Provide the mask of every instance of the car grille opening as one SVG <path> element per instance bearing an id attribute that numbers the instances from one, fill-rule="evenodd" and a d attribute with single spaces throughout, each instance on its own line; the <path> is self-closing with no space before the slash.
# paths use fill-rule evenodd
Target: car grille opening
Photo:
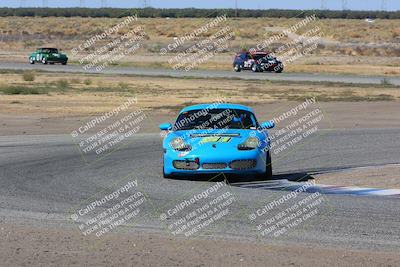
<path id="1" fill-rule="evenodd" d="M 250 169 L 255 167 L 256 165 L 256 160 L 234 160 L 236 161 L 232 161 L 229 165 L 231 169 L 239 170 Z"/>
<path id="2" fill-rule="evenodd" d="M 199 168 L 199 164 L 193 161 L 178 160 L 174 160 L 173 163 L 174 168 L 178 169 L 189 170 L 197 170 Z"/>
<path id="3" fill-rule="evenodd" d="M 228 166 L 227 165 L 226 163 L 204 163 L 203 165 L 202 163 L 202 168 L 205 169 L 224 169 Z"/>

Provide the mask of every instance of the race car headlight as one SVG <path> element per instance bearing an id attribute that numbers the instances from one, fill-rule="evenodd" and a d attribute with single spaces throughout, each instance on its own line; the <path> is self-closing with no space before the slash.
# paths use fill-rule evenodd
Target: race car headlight
<path id="1" fill-rule="evenodd" d="M 249 137 L 242 143 L 238 145 L 238 149 L 241 150 L 251 150 L 257 148 L 259 145 L 260 140 L 256 137 Z"/>
<path id="2" fill-rule="evenodd" d="M 185 143 L 182 138 L 175 138 L 171 140 L 170 145 L 174 150 L 181 151 L 186 151 L 191 150 L 191 146 Z"/>

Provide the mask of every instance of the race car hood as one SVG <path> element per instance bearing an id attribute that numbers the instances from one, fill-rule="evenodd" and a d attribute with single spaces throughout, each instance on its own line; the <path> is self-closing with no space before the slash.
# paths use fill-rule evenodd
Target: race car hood
<path id="1" fill-rule="evenodd" d="M 251 136 L 256 136 L 261 141 L 265 140 L 268 135 L 267 132 L 263 131 L 247 129 L 206 129 L 202 130 L 197 130 L 177 131 L 169 133 L 166 137 L 164 141 L 164 149 L 171 149 L 170 142 L 175 138 L 181 138 L 186 144 L 190 145 L 192 149 L 191 153 L 201 154 L 206 153 L 210 153 L 210 151 L 225 150 L 223 151 L 232 150 L 237 150 L 238 145 L 242 143 Z M 265 142 L 261 142 L 261 149 L 265 144 L 266 146 Z"/>

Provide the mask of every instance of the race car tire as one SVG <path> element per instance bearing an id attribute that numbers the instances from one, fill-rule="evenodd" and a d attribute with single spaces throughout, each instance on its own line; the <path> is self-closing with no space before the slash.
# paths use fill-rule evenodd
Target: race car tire
<path id="1" fill-rule="evenodd" d="M 281 73 L 283 71 L 283 67 L 281 65 L 279 68 L 275 69 L 274 70 L 275 73 Z"/>
<path id="2" fill-rule="evenodd" d="M 35 62 L 31 57 L 29 60 L 30 65 L 31 64 L 35 64 Z"/>
<path id="3" fill-rule="evenodd" d="M 255 72 L 259 72 L 260 71 L 258 66 L 255 64 L 253 64 L 251 68 L 252 71 Z"/>
<path id="4" fill-rule="evenodd" d="M 269 180 L 272 179 L 273 176 L 272 171 L 272 164 L 270 152 L 269 150 L 267 153 L 266 170 L 265 179 Z"/>
<path id="5" fill-rule="evenodd" d="M 53 62 L 48 63 L 51 65 L 52 65 L 56 64 Z"/>
<path id="6" fill-rule="evenodd" d="M 241 66 L 238 64 L 237 63 L 234 67 L 234 71 L 237 72 L 241 72 Z"/>
<path id="7" fill-rule="evenodd" d="M 63 62 L 62 65 L 67 65 L 67 62 Z"/>
<path id="8" fill-rule="evenodd" d="M 263 173 L 256 176 L 256 178 L 258 181 L 271 180 L 273 176 L 272 173 L 272 163 L 270 153 L 270 151 L 268 151 L 266 155 L 266 163 L 265 161 L 266 167 L 266 171 Z"/>
<path id="9" fill-rule="evenodd" d="M 173 175 L 169 174 L 170 175 L 165 174 L 164 167 L 165 166 L 162 167 L 163 171 L 163 178 L 168 179 L 172 179 L 175 177 Z"/>
<path id="10" fill-rule="evenodd" d="M 46 59 L 44 57 L 41 62 L 44 64 L 47 64 L 48 63 Z"/>

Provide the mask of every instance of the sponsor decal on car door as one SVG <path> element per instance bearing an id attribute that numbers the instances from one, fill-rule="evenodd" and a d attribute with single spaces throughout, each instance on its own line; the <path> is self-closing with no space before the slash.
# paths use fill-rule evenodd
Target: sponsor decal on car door
<path id="1" fill-rule="evenodd" d="M 250 60 L 246 60 L 244 63 L 244 67 L 246 68 L 250 68 L 252 65 L 254 61 L 253 59 L 248 59 Z"/>

